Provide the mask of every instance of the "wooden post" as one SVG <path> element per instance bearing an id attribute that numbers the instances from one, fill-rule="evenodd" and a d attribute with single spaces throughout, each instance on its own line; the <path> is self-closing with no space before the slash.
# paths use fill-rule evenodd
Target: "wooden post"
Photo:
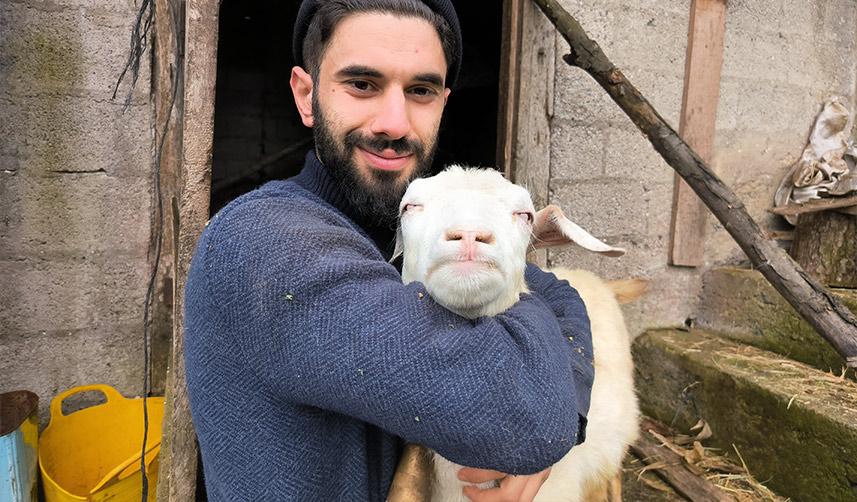
<path id="1" fill-rule="evenodd" d="M 171 345 L 173 325 L 173 309 L 175 270 L 173 266 L 174 260 L 175 237 L 171 223 L 170 201 L 177 196 L 181 163 L 181 113 L 182 109 L 181 80 L 176 78 L 181 69 L 180 50 L 178 43 L 183 40 L 183 23 L 181 2 L 177 0 L 154 0 L 155 18 L 153 36 L 153 128 L 155 164 L 160 171 L 161 210 L 153 212 L 153 242 L 160 233 L 162 251 L 158 267 L 152 304 L 151 327 L 151 359 L 150 363 L 151 391 L 154 395 L 161 395 L 165 392 L 166 373 Z"/>
<path id="2" fill-rule="evenodd" d="M 513 180 L 513 161 L 518 103 L 519 64 L 521 44 L 521 30 L 522 6 L 525 0 L 503 0 L 503 19 L 501 49 L 501 59 L 498 106 L 497 140 L 497 150 L 496 157 L 497 167 L 503 172 L 507 179 Z"/>
<path id="3" fill-rule="evenodd" d="M 166 387 L 166 402 L 161 453 L 161 466 L 158 487 L 158 501 L 185 502 L 195 500 L 197 457 L 196 439 L 190 414 L 185 381 L 183 349 L 183 297 L 188 269 L 196 243 L 208 219 L 210 194 L 219 10 L 219 0 L 186 0 L 184 21 L 185 33 L 185 48 L 182 129 L 183 133 L 181 174 L 178 195 L 166 207 L 177 237 L 174 251 L 175 287 L 174 291 L 173 342 Z"/>
<path id="4" fill-rule="evenodd" d="M 549 20 L 542 16 L 534 4 L 521 0 L 506 0 L 504 8 L 504 41 L 502 51 L 505 71 L 501 71 L 501 78 L 509 83 L 500 87 L 507 89 L 501 96 L 500 133 L 498 137 L 502 164 L 507 178 L 526 187 L 531 193 L 536 208 L 545 207 L 549 202 L 550 152 L 550 123 L 553 113 L 555 62 L 555 31 Z M 529 260 L 543 267 L 547 266 L 547 250 L 542 249 L 531 252 Z"/>
<path id="5" fill-rule="evenodd" d="M 849 288 L 857 288 L 857 215 L 843 214 L 833 211 L 821 211 L 801 214 L 796 225 L 794 240 L 790 252 L 793 258 L 810 274 L 824 284 L 832 287 Z"/>
<path id="6" fill-rule="evenodd" d="M 715 133 L 716 112 L 718 104 L 724 41 L 726 6 L 726 0 L 693 0 L 691 7 L 685 69 L 685 80 L 679 134 L 699 155 L 704 162 L 710 165 Z M 671 224 L 670 265 L 697 267 L 703 265 L 704 251 L 705 227 L 707 212 L 703 203 L 683 179 L 676 172 Z"/>

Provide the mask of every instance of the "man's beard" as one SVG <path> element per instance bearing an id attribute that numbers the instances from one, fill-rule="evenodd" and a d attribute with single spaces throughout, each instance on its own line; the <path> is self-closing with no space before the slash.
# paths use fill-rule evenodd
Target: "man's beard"
<path id="1" fill-rule="evenodd" d="M 404 138 L 392 140 L 382 136 L 367 136 L 356 130 L 350 131 L 341 142 L 337 141 L 316 99 L 313 99 L 313 112 L 315 120 L 313 131 L 317 155 L 337 182 L 341 192 L 347 200 L 358 217 L 366 221 L 395 228 L 399 212 L 399 204 L 410 181 L 430 171 L 436 149 L 436 138 L 428 148 L 421 142 Z M 412 154 L 416 160 L 416 167 L 409 176 L 402 177 L 400 172 L 369 169 L 370 180 L 365 179 L 359 172 L 354 160 L 357 147 L 373 152 L 379 152 L 388 148 L 393 150 L 399 155 Z"/>

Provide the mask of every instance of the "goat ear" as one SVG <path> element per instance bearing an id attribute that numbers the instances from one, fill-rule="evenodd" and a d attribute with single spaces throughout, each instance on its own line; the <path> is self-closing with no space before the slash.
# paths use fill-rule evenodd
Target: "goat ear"
<path id="1" fill-rule="evenodd" d="M 610 246 L 596 238 L 574 223 L 566 217 L 560 208 L 554 205 L 550 205 L 535 213 L 531 243 L 536 249 L 564 245 L 574 243 L 588 250 L 612 257 L 621 256 L 626 253 L 624 249 Z"/>
<path id="2" fill-rule="evenodd" d="M 401 227 L 398 227 L 396 234 L 396 238 L 393 253 L 389 261 L 390 263 L 394 262 L 397 258 L 403 254 L 403 239 L 402 234 Z"/>

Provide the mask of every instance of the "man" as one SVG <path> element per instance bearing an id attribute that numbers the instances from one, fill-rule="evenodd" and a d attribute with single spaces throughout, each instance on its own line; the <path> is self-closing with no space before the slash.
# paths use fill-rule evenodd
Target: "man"
<path id="1" fill-rule="evenodd" d="M 207 488 L 210 500 L 384 501 L 404 441 L 423 444 L 456 463 L 471 466 L 459 475 L 468 481 L 500 480 L 499 489 L 465 491 L 473 500 L 531 500 L 546 476 L 546 470 L 582 440 L 592 380 L 590 328 L 582 303 L 573 288 L 531 265 L 526 276 L 533 293 L 497 317 L 466 321 L 430 300 L 421 284 L 402 285 L 399 273 L 389 262 L 399 201 L 409 180 L 430 170 L 441 115 L 460 63 L 461 43 L 457 18 L 449 0 L 310 0 L 303 2 L 296 25 L 296 65 L 290 83 L 303 124 L 313 128 L 316 144 L 298 177 L 271 183 L 234 201 L 214 217 L 200 239 L 187 282 L 185 354 L 191 407 L 203 458 Z"/>

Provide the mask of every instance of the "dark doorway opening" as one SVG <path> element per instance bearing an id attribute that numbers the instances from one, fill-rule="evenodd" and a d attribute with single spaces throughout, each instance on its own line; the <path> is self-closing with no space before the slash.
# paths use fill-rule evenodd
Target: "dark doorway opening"
<path id="1" fill-rule="evenodd" d="M 291 34 L 300 1 L 254 0 L 223 0 L 220 17 L 212 172 L 211 209 L 212 215 L 234 198 L 270 180 L 287 178 L 299 173 L 305 153 L 312 147 L 312 132 L 303 126 L 296 112 L 288 82 L 293 61 L 291 55 Z M 501 35 L 503 16 L 503 2 L 460 2 L 455 5 L 461 21 L 464 44 L 464 59 L 458 85 L 451 95 L 444 114 L 435 164 L 436 169 L 453 162 L 476 166 L 496 166 L 499 74 L 501 65 Z"/>

